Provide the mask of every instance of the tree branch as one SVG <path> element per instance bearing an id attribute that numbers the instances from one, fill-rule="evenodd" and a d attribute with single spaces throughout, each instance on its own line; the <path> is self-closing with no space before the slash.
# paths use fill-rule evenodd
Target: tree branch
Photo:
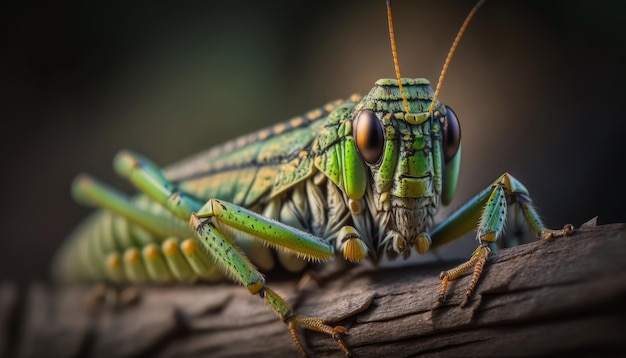
<path id="1" fill-rule="evenodd" d="M 357 357 L 456 356 L 607 355 L 625 352 L 626 310 L 623 303 L 626 298 L 626 224 L 583 227 L 572 236 L 547 242 L 536 242 L 499 251 L 491 257 L 467 307 L 459 308 L 469 275 L 451 283 L 446 303 L 435 308 L 439 286 L 438 273 L 455 264 L 449 262 L 430 265 L 373 271 L 366 268 L 355 269 L 331 279 L 321 288 L 310 287 L 299 293 L 295 290 L 295 279 L 279 282 L 269 280 L 269 286 L 283 294 L 299 314 L 316 316 L 349 328 L 345 341 Z M 0 318 L 4 328 L 20 329 L 13 346 L 8 342 L 9 330 L 0 335 L 2 351 L 25 356 L 109 357 L 114 356 L 200 357 L 267 356 L 296 356 L 298 352 L 285 326 L 258 297 L 252 296 L 243 288 L 228 284 L 186 287 L 142 287 L 140 303 L 123 309 L 102 308 L 89 313 L 81 307 L 86 289 L 31 285 L 22 303 L 11 286 L 5 284 L 0 290 Z M 318 332 L 299 332 L 305 348 L 311 356 L 339 357 L 343 354 L 332 339 Z"/>

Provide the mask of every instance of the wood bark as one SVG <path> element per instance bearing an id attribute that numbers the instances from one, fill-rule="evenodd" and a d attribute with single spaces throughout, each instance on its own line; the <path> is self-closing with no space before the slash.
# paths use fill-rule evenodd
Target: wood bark
<path id="1" fill-rule="evenodd" d="M 446 304 L 436 304 L 439 287 L 438 273 L 457 263 L 449 262 L 381 270 L 360 267 L 327 279 L 322 287 L 308 285 L 302 290 L 296 290 L 296 278 L 278 281 L 268 277 L 268 285 L 284 295 L 297 313 L 320 317 L 333 325 L 343 325 L 349 328 L 345 340 L 355 357 L 522 356 L 568 355 L 573 356 L 625 355 L 626 348 L 626 224 L 596 226 L 591 223 L 580 229 L 572 236 L 545 242 L 539 241 L 499 251 L 492 255 L 468 305 L 463 308 L 458 307 L 471 276 L 466 275 L 451 284 Z M 9 283 L 0 287 L 0 348 L 4 356 L 37 357 L 199 357 L 299 356 L 284 323 L 257 296 L 252 296 L 243 288 L 227 283 L 218 285 L 153 287 L 142 288 L 139 303 L 121 308 L 106 305 L 88 311 L 82 306 L 86 288 L 64 288 L 35 283 L 22 292 Z M 343 355 L 332 338 L 316 332 L 300 331 L 301 340 L 310 356 L 339 357 Z"/>

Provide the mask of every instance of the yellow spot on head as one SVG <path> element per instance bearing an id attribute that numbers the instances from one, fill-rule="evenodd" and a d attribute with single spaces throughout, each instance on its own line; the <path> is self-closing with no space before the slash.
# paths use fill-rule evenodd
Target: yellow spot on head
<path id="1" fill-rule="evenodd" d="M 426 121 L 431 116 L 427 113 L 417 113 L 413 114 L 407 113 L 404 120 L 408 123 L 411 124 L 420 124 Z"/>
<path id="2" fill-rule="evenodd" d="M 388 125 L 391 121 L 392 114 L 390 113 L 388 113 L 384 115 L 382 120 L 384 125 Z"/>

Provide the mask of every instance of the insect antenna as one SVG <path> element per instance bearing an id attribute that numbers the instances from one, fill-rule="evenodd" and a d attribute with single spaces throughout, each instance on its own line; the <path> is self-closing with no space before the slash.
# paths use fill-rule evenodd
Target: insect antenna
<path id="1" fill-rule="evenodd" d="M 458 32 L 454 41 L 449 51 L 448 55 L 446 59 L 436 86 L 433 98 L 429 109 L 429 113 L 432 113 L 435 103 L 437 99 L 444 80 L 446 75 L 449 64 L 464 33 L 471 20 L 474 16 L 478 9 L 486 0 L 480 0 L 472 9 L 466 18 Z"/>
<path id="2" fill-rule="evenodd" d="M 395 70 L 398 83 L 399 89 L 401 93 L 406 114 L 410 113 L 409 112 L 408 101 L 404 92 L 401 80 L 401 76 L 398 57 L 397 52 L 393 27 L 392 13 L 391 8 L 391 0 L 387 0 L 386 3 L 388 19 L 389 30 L 392 52 L 394 63 Z"/>

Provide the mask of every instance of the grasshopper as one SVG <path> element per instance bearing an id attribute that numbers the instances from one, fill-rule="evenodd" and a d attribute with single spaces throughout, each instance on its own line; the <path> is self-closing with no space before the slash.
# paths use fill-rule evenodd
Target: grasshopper
<path id="1" fill-rule="evenodd" d="M 145 157 L 128 150 L 120 151 L 114 161 L 115 170 L 139 189 L 139 195 L 129 197 L 86 175 L 79 175 L 73 185 L 73 194 L 78 201 L 105 208 L 95 213 L 74 231 L 56 258 L 55 275 L 61 282 L 102 281 L 118 284 L 131 283 L 216 281 L 227 275 L 261 298 L 286 323 L 295 343 L 302 354 L 306 352 L 298 337 L 297 328 L 319 331 L 333 338 L 347 356 L 351 353 L 342 339 L 345 327 L 328 325 L 321 318 L 297 315 L 282 297 L 270 289 L 259 269 L 270 269 L 277 259 L 287 270 L 300 271 L 310 261 L 343 260 L 356 263 L 367 259 L 376 264 L 383 257 L 408 257 L 413 250 L 421 254 L 441 246 L 473 230 L 477 231 L 478 247 L 466 262 L 441 274 L 440 302 L 445 301 L 448 283 L 470 269 L 474 271 L 461 306 L 467 303 L 491 251 L 490 246 L 502 235 L 509 205 L 517 207 L 531 230 L 538 238 L 547 240 L 574 232 L 571 224 L 558 231 L 545 228 L 532 205 L 528 190 L 509 173 L 503 174 L 448 218 L 437 224 L 433 220 L 440 206 L 449 204 L 454 196 L 458 178 L 462 147 L 459 121 L 452 110 L 439 102 L 438 95 L 451 58 L 469 22 L 483 1 L 476 4 L 459 30 L 434 91 L 427 80 L 401 78 L 395 43 L 390 1 L 386 3 L 396 79 L 379 79 L 368 94 L 331 102 L 304 115 L 225 143 L 163 169 Z"/>

